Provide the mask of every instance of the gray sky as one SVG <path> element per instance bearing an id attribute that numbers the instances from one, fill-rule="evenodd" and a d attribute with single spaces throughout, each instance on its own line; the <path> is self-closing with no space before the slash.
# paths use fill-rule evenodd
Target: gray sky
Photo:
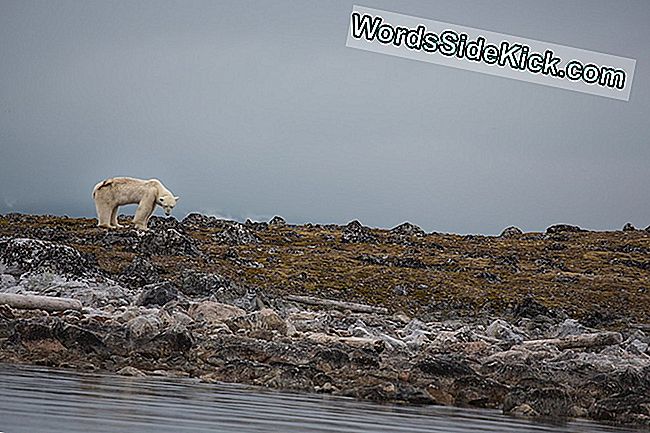
<path id="1" fill-rule="evenodd" d="M 650 1 L 401 1 L 358 0 L 360 5 L 638 59 L 631 96 L 627 102 L 352 49 L 344 47 L 353 1 L 309 2 L 18 1 L 0 0 L 0 213 L 23 212 L 95 216 L 90 192 L 95 183 L 109 176 L 159 177 L 181 200 L 174 214 L 180 218 L 192 210 L 240 219 L 265 219 L 278 213 L 291 222 L 344 223 L 355 218 L 370 226 L 391 227 L 408 219 L 427 230 L 495 234 L 511 223 L 525 230 L 542 230 L 552 223 L 565 222 L 595 229 L 618 229 L 628 220 L 641 227 L 650 225 L 650 120 L 649 48 L 650 44 Z"/>

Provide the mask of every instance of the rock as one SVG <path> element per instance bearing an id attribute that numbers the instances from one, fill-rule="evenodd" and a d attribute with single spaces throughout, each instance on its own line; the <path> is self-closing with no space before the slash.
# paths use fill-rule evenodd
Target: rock
<path id="1" fill-rule="evenodd" d="M 134 367 L 130 366 L 127 366 L 117 371 L 117 375 L 136 377 L 146 377 L 146 374 Z"/>
<path id="2" fill-rule="evenodd" d="M 140 239 L 136 248 L 137 252 L 143 254 L 154 255 L 177 256 L 183 255 L 192 256 L 197 256 L 201 255 L 200 251 L 196 245 L 194 239 L 172 228 L 159 230 L 148 230 Z"/>
<path id="3" fill-rule="evenodd" d="M 189 308 L 188 313 L 191 318 L 198 322 L 202 322 L 210 324 L 224 323 L 229 319 L 244 316 L 246 315 L 246 311 L 237 307 L 212 301 L 204 301 L 193 305 Z"/>
<path id="4" fill-rule="evenodd" d="M 182 279 L 180 289 L 184 294 L 194 296 L 208 296 L 214 293 L 219 289 L 228 287 L 232 284 L 227 278 L 215 273 L 207 273 L 190 270 L 185 270 L 182 275 Z"/>
<path id="5" fill-rule="evenodd" d="M 265 222 L 258 222 L 247 219 L 244 224 L 245 227 L 256 231 L 264 231 L 268 229 L 269 227 L 269 223 Z"/>
<path id="6" fill-rule="evenodd" d="M 252 231 L 239 223 L 233 223 L 225 227 L 223 231 L 213 236 L 217 242 L 223 243 L 229 245 L 241 245 L 256 244 L 261 242 L 258 236 Z"/>
<path id="7" fill-rule="evenodd" d="M 154 358 L 159 358 L 168 357 L 172 355 L 184 353 L 190 350 L 195 342 L 194 334 L 184 326 L 180 324 L 176 324 L 164 330 L 145 343 L 138 347 L 138 352 Z"/>
<path id="8" fill-rule="evenodd" d="M 286 321 L 279 316 L 276 312 L 271 309 L 266 308 L 246 315 L 232 318 L 227 320 L 226 323 L 230 329 L 234 332 L 241 330 L 248 331 L 256 331 L 254 334 L 263 336 L 267 336 L 267 334 L 263 332 L 256 332 L 259 331 L 268 331 L 277 333 L 281 335 L 287 335 L 290 329 L 294 331 L 293 327 L 289 327 Z"/>
<path id="9" fill-rule="evenodd" d="M 286 221 L 280 216 L 275 215 L 268 223 L 269 227 L 282 227 L 286 225 Z"/>
<path id="10" fill-rule="evenodd" d="M 595 330 L 586 327 L 581 324 L 577 321 L 573 319 L 567 319 L 555 328 L 554 337 L 560 338 L 569 336 L 580 335 L 592 332 Z"/>
<path id="11" fill-rule="evenodd" d="M 373 243 L 378 242 L 376 238 L 371 232 L 369 228 L 364 226 L 358 221 L 354 220 L 346 225 L 343 230 L 341 242 L 346 243 Z"/>
<path id="12" fill-rule="evenodd" d="M 517 238 L 523 235 L 523 231 L 517 227 L 515 226 L 509 226 L 503 230 L 499 236 L 501 238 Z"/>
<path id="13" fill-rule="evenodd" d="M 540 315 L 549 315 L 549 309 L 542 304 L 537 301 L 532 297 L 526 297 L 518 304 L 517 304 L 513 310 L 513 315 L 518 318 L 533 318 Z"/>
<path id="14" fill-rule="evenodd" d="M 623 231 L 626 232 L 631 232 L 636 231 L 636 227 L 633 226 L 632 223 L 625 223 L 625 225 L 623 225 Z"/>
<path id="15" fill-rule="evenodd" d="M 509 410 L 508 414 L 513 416 L 524 417 L 538 417 L 539 413 L 533 409 L 529 404 L 523 403 Z"/>
<path id="16" fill-rule="evenodd" d="M 647 352 L 648 350 L 649 344 L 642 341 L 638 339 L 634 339 L 633 341 L 628 344 L 625 348 L 625 350 L 629 352 L 637 355 L 641 355 Z"/>
<path id="17" fill-rule="evenodd" d="M 632 389 L 628 389 L 624 392 L 617 393 L 597 401 L 589 408 L 589 414 L 593 419 L 608 421 L 615 421 L 619 423 L 636 423 L 648 426 L 650 418 L 650 393 L 647 387 L 640 390 Z"/>
<path id="18" fill-rule="evenodd" d="M 0 274 L 0 291 L 1 291 L 7 288 L 13 287 L 17 285 L 17 281 L 15 277 L 9 274 Z"/>
<path id="19" fill-rule="evenodd" d="M 65 275 L 76 276 L 91 276 L 99 274 L 94 256 L 83 254 L 72 247 L 47 241 L 19 238 L 0 237 L 0 263 L 14 272 L 4 272 L 11 273 L 15 276 L 30 272 L 48 272 Z"/>
<path id="20" fill-rule="evenodd" d="M 494 338 L 504 341 L 511 344 L 521 344 L 524 340 L 524 335 L 507 322 L 501 319 L 497 319 L 491 323 L 487 329 L 487 335 Z"/>
<path id="21" fill-rule="evenodd" d="M 572 412 L 573 402 L 570 396 L 566 390 L 558 387 L 541 388 L 525 389 L 519 388 L 512 391 L 506 395 L 503 404 L 503 410 L 504 414 L 510 414 L 518 408 L 525 404 L 533 410 L 528 413 L 537 415 L 557 418 L 560 417 L 568 417 Z"/>
<path id="22" fill-rule="evenodd" d="M 149 230 L 159 231 L 163 231 L 169 229 L 173 229 L 181 233 L 185 234 L 185 229 L 181 222 L 178 221 L 175 217 L 171 216 L 167 217 L 163 217 L 154 215 L 150 218 L 148 226 Z"/>
<path id="23" fill-rule="evenodd" d="M 59 341 L 69 350 L 77 350 L 86 353 L 104 353 L 109 352 L 101 338 L 98 334 L 80 326 L 70 324 L 60 323 L 53 327 L 54 334 Z"/>
<path id="24" fill-rule="evenodd" d="M 152 338 L 159 333 L 162 328 L 163 324 L 160 318 L 154 314 L 145 314 L 133 318 L 126 323 L 130 338 L 136 339 L 147 338 Z"/>
<path id="25" fill-rule="evenodd" d="M 413 369 L 419 370 L 424 375 L 436 377 L 450 377 L 471 376 L 476 375 L 476 372 L 469 366 L 465 360 L 458 356 L 454 355 L 436 355 L 434 356 L 430 356 L 418 361 L 414 364 Z"/>
<path id="26" fill-rule="evenodd" d="M 418 226 L 413 224 L 409 222 L 405 222 L 391 229 L 390 232 L 392 234 L 404 236 L 421 236 L 425 235 L 425 231 Z"/>
<path id="27" fill-rule="evenodd" d="M 181 221 L 181 225 L 186 229 L 195 230 L 206 229 L 218 227 L 221 227 L 221 220 L 220 220 L 213 216 L 209 216 L 197 213 L 190 213 Z"/>
<path id="28" fill-rule="evenodd" d="M 143 287 L 141 292 L 136 302 L 136 305 L 144 306 L 153 305 L 161 306 L 167 303 L 178 299 L 178 289 L 171 283 L 165 280 L 165 282 L 148 285 Z"/>
<path id="29" fill-rule="evenodd" d="M 557 224 L 551 226 L 546 229 L 546 234 L 563 233 L 567 233 L 584 232 L 587 231 L 577 226 L 565 224 Z"/>
<path id="30" fill-rule="evenodd" d="M 160 276 L 157 268 L 144 256 L 136 256 L 128 266 L 121 272 L 120 280 L 132 287 L 139 287 L 150 284 L 156 283 L 160 281 Z"/>
<path id="31" fill-rule="evenodd" d="M 99 244 L 108 249 L 113 249 L 116 247 L 122 247 L 125 251 L 132 252 L 136 252 L 141 239 L 144 235 L 144 232 L 140 232 L 135 230 L 118 230 L 120 231 L 110 230 L 105 233 L 101 239 L 99 239 Z"/>

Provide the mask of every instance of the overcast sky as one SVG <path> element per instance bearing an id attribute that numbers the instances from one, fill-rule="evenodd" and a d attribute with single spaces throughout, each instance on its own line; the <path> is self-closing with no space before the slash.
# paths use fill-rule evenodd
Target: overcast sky
<path id="1" fill-rule="evenodd" d="M 627 220 L 642 228 L 650 224 L 650 59 L 650 1 L 400 1 L 358 0 L 360 5 L 637 59 L 631 96 L 628 102 L 347 48 L 345 44 L 353 2 L 135 1 L 0 1 L 0 213 L 21 212 L 95 216 L 91 193 L 94 183 L 111 176 L 157 177 L 182 200 L 173 214 L 179 218 L 194 210 L 239 219 L 266 219 L 278 213 L 292 223 L 345 223 L 355 218 L 370 226 L 391 227 L 408 220 L 430 231 L 495 234 L 512 223 L 526 230 L 540 230 L 562 221 L 594 229 L 619 229 Z"/>

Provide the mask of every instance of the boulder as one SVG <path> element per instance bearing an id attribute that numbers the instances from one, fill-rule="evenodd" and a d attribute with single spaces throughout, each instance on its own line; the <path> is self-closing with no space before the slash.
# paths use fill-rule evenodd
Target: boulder
<path id="1" fill-rule="evenodd" d="M 153 265 L 149 259 L 144 256 L 136 256 L 132 261 L 120 274 L 120 281 L 121 281 L 132 287 L 139 287 L 150 284 L 156 283 L 160 281 L 160 276 L 157 267 Z"/>
<path id="2" fill-rule="evenodd" d="M 152 338 L 159 333 L 163 326 L 162 321 L 158 315 L 154 314 L 144 314 L 135 317 L 127 322 L 126 325 L 129 335 L 132 339 Z"/>
<path id="3" fill-rule="evenodd" d="M 286 223 L 285 219 L 280 216 L 275 215 L 268 223 L 269 227 L 282 227 L 286 225 Z"/>
<path id="4" fill-rule="evenodd" d="M 217 242 L 229 245 L 240 245 L 257 244 L 261 242 L 259 238 L 252 230 L 237 222 L 234 222 L 226 226 L 223 231 L 214 235 L 214 238 Z"/>
<path id="5" fill-rule="evenodd" d="M 158 230 L 149 230 L 141 237 L 136 248 L 137 253 L 152 255 L 181 256 L 179 255 L 197 256 L 201 255 L 200 251 L 196 245 L 194 239 L 173 228 Z"/>
<path id="6" fill-rule="evenodd" d="M 196 230 L 213 228 L 221 226 L 222 221 L 213 216 L 210 216 L 197 213 L 189 213 L 181 222 L 181 224 L 185 229 Z"/>
<path id="7" fill-rule="evenodd" d="M 196 321 L 210 324 L 225 323 L 227 320 L 246 315 L 246 311 L 237 307 L 212 301 L 205 301 L 191 305 L 188 311 L 189 316 Z"/>
<path id="8" fill-rule="evenodd" d="M 91 276 L 99 274 L 94 256 L 82 253 L 72 247 L 47 241 L 31 239 L 0 237 L 0 262 L 5 268 L 4 272 L 15 276 L 32 271 L 37 272 L 48 272 L 72 276 Z"/>
<path id="9" fill-rule="evenodd" d="M 490 324 L 486 331 L 488 336 L 492 337 L 510 344 L 519 344 L 524 341 L 524 337 L 523 333 L 515 328 L 507 322 L 501 319 L 497 319 Z"/>
<path id="10" fill-rule="evenodd" d="M 575 225 L 561 224 L 557 224 L 551 226 L 546 229 L 546 234 L 563 233 L 567 233 L 583 232 L 587 231 Z"/>
<path id="11" fill-rule="evenodd" d="M 636 231 L 636 229 L 632 223 L 628 222 L 622 227 L 622 231 L 626 232 L 631 231 Z"/>
<path id="12" fill-rule="evenodd" d="M 165 282 L 148 285 L 143 287 L 141 292 L 136 301 L 136 305 L 144 306 L 155 305 L 161 306 L 167 303 L 178 299 L 178 290 L 171 282 L 165 281 Z"/>
<path id="13" fill-rule="evenodd" d="M 409 222 L 405 222 L 391 229 L 389 233 L 404 236 L 421 236 L 425 235 L 425 231 L 418 226 L 413 224 Z"/>
<path id="14" fill-rule="evenodd" d="M 263 332 L 256 332 L 259 331 L 268 331 L 283 335 L 287 335 L 290 329 L 294 331 L 293 327 L 288 326 L 286 321 L 279 316 L 274 310 L 266 308 L 243 316 L 234 317 L 226 321 L 226 323 L 233 332 L 242 331 L 250 333 L 252 331 L 256 331 L 255 334 L 266 334 Z"/>
<path id="15" fill-rule="evenodd" d="M 371 232 L 369 228 L 364 226 L 358 221 L 354 220 L 346 225 L 343 230 L 341 242 L 346 243 L 373 243 L 378 242 L 376 238 Z"/>
<path id="16" fill-rule="evenodd" d="M 523 233 L 523 231 L 517 227 L 515 226 L 509 226 L 503 230 L 499 236 L 501 238 L 516 238 L 520 237 Z"/>

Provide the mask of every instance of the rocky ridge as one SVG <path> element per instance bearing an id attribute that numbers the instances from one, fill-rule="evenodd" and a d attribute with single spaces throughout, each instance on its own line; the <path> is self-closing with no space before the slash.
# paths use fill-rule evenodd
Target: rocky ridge
<path id="1" fill-rule="evenodd" d="M 0 361 L 109 371 L 132 375 L 189 375 L 207 381 L 231 381 L 284 389 L 329 393 L 379 401 L 497 408 L 516 416 L 583 417 L 612 422 L 650 426 L 650 328 L 635 311 L 597 310 L 577 315 L 562 300 L 551 302 L 534 291 L 508 293 L 501 285 L 513 282 L 512 276 L 532 273 L 529 262 L 560 277 L 578 276 L 577 282 L 554 281 L 558 287 L 573 287 L 589 274 L 577 269 L 566 250 L 586 251 L 616 270 L 633 270 L 633 275 L 620 274 L 621 284 L 633 281 L 640 287 L 647 278 L 648 237 L 642 230 L 595 234 L 568 226 L 542 234 L 512 233 L 495 238 L 429 234 L 408 223 L 388 232 L 364 227 L 358 221 L 345 226 L 292 226 L 282 221 L 241 224 L 193 214 L 182 220 L 157 218 L 145 234 L 126 229 L 109 232 L 93 228 L 91 220 L 11 215 L 0 217 L 0 294 L 35 295 L 80 300 L 82 310 L 49 311 L 0 306 Z M 309 264 L 335 252 L 343 263 L 329 262 L 330 273 L 346 273 L 345 264 L 379 269 L 383 280 L 366 280 L 366 284 L 384 282 L 390 295 L 373 301 L 363 289 L 351 297 L 334 282 L 318 291 L 310 289 L 319 273 Z M 504 303 L 485 302 L 480 308 L 458 309 L 441 293 L 438 302 L 420 301 L 422 291 L 437 297 L 435 280 L 449 274 L 504 293 Z M 400 276 L 427 271 L 430 279 L 392 284 L 392 271 Z M 283 275 L 287 287 L 277 287 L 277 276 L 296 255 L 303 263 Z M 537 256 L 515 244 L 528 242 L 542 248 Z M 647 308 L 647 292 L 638 291 L 637 302 Z M 494 267 L 474 268 L 475 263 L 499 263 Z M 601 273 L 587 258 L 585 267 Z M 419 305 L 402 301 L 412 296 Z M 563 250 L 552 246 L 557 243 L 567 244 Z"/>

